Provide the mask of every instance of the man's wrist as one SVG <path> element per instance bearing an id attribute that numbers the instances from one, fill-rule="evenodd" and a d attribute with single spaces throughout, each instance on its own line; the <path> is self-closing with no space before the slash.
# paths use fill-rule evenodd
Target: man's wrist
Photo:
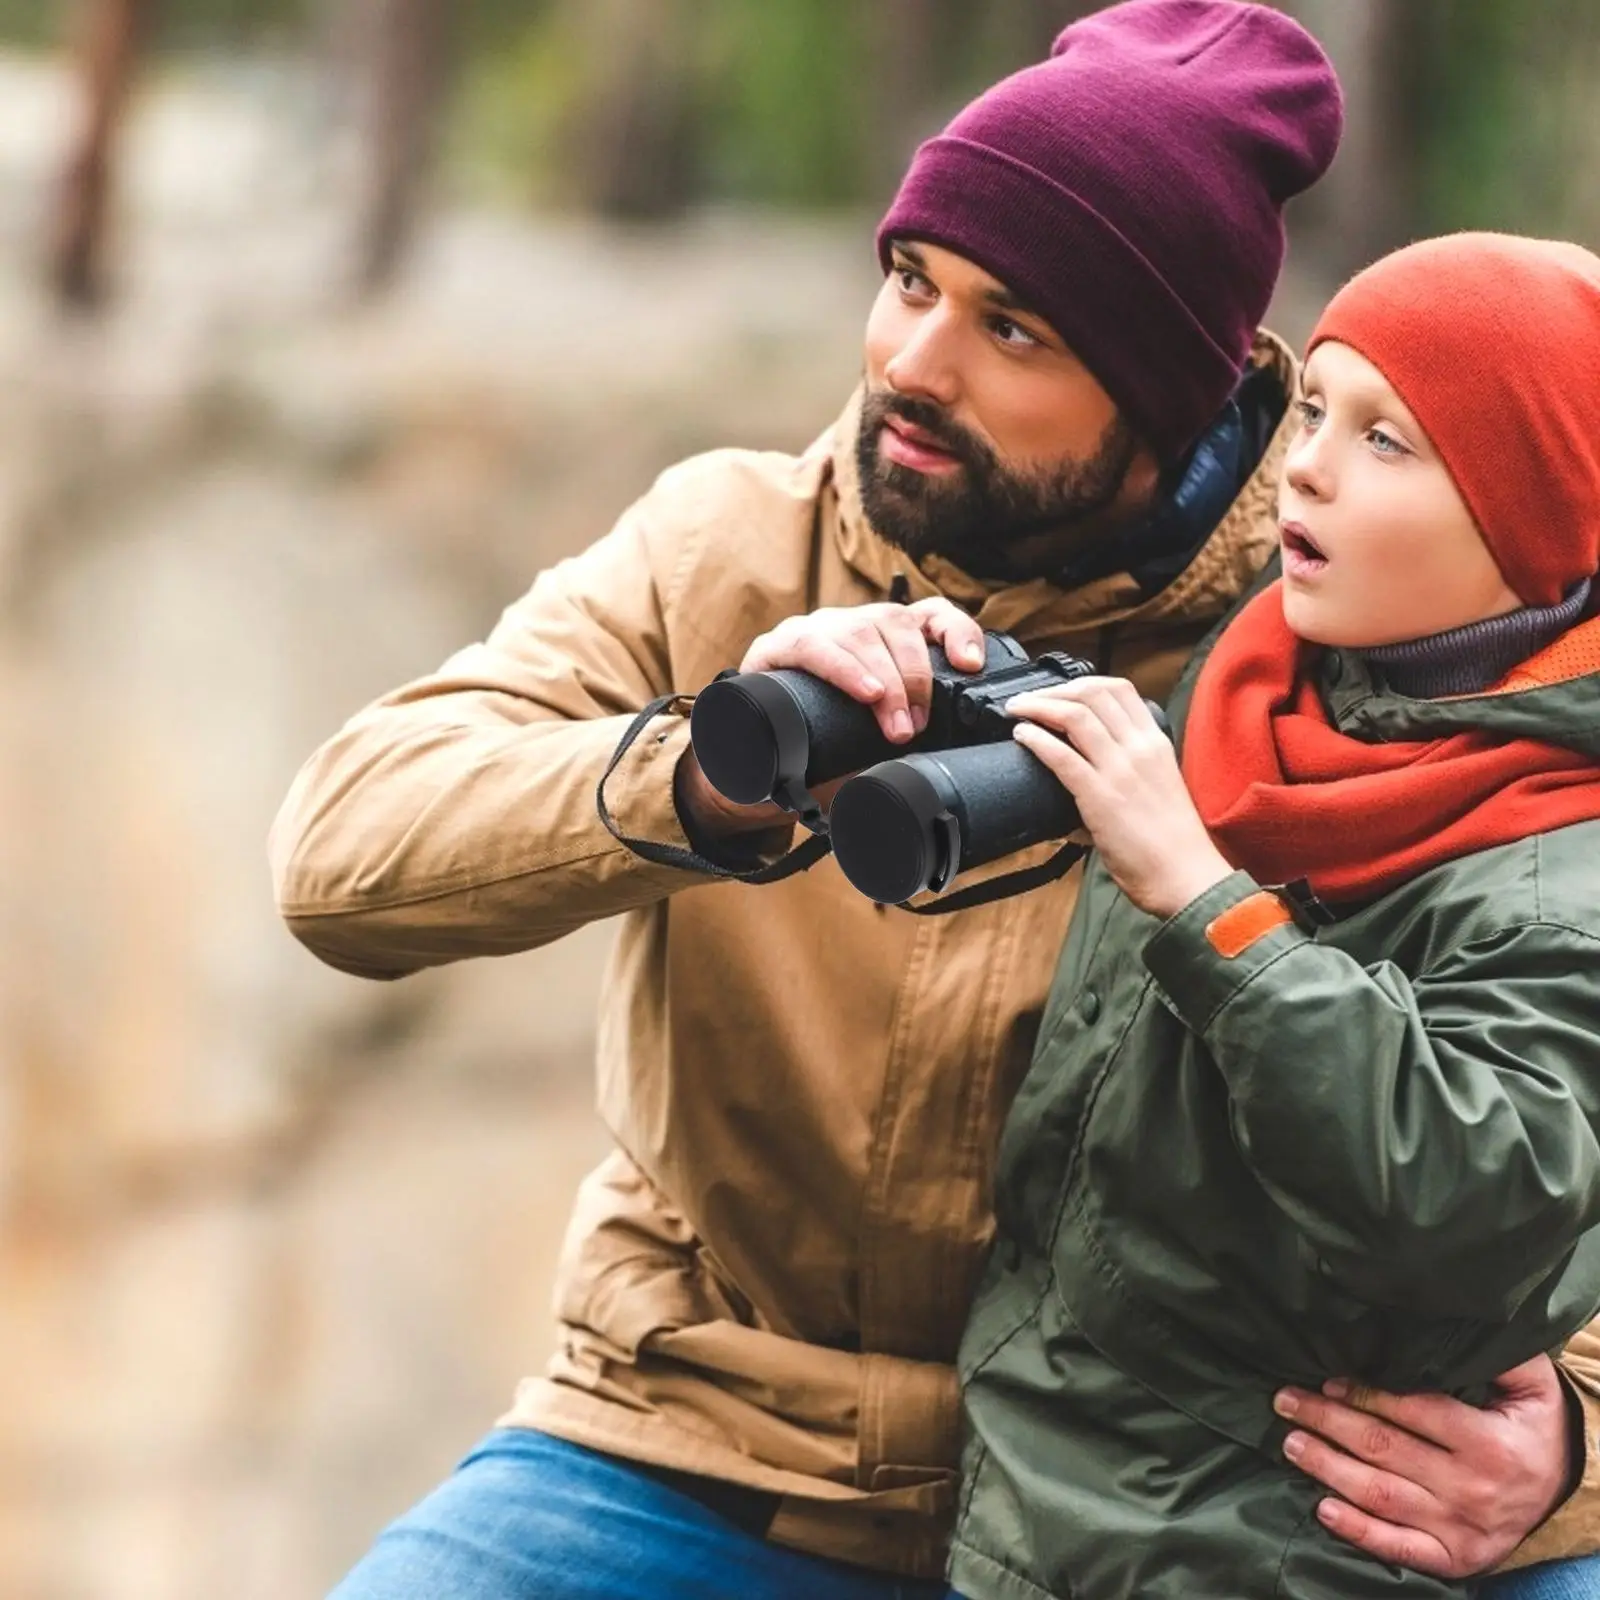
<path id="1" fill-rule="evenodd" d="M 737 868 L 757 865 L 763 856 L 781 853 L 792 830 L 792 819 L 778 807 L 766 805 L 743 808 L 723 799 L 705 777 L 690 747 L 679 760 L 673 773 L 673 798 L 680 825 L 695 850 L 710 861 Z"/>
<path id="2" fill-rule="evenodd" d="M 1567 1471 L 1561 1488 L 1546 1515 L 1552 1514 L 1569 1500 L 1582 1486 L 1589 1463 L 1588 1448 L 1588 1415 L 1582 1394 L 1557 1362 L 1556 1368 L 1565 1408 L 1567 1452 L 1566 1459 Z"/>
<path id="3" fill-rule="evenodd" d="M 1600 1400 L 1579 1385 L 1558 1360 L 1556 1368 L 1564 1403 L 1566 1438 L 1566 1472 L 1554 1499 L 1540 1519 L 1496 1570 L 1506 1572 L 1550 1561 L 1560 1561 L 1591 1553 L 1594 1549 L 1593 1508 L 1600 1491 Z"/>

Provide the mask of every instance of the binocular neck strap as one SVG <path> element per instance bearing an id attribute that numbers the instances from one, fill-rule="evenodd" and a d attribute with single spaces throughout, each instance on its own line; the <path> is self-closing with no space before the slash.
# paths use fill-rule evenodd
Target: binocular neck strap
<path id="1" fill-rule="evenodd" d="M 606 786 L 617 766 L 653 720 L 670 711 L 684 712 L 692 702 L 692 697 L 671 693 L 655 699 L 642 709 L 626 730 L 596 786 L 596 805 L 599 818 L 613 838 L 642 860 L 695 873 L 760 885 L 780 881 L 807 869 L 830 852 L 831 844 L 825 835 L 814 834 L 776 862 L 746 870 L 709 860 L 695 850 L 629 836 L 620 830 L 606 802 Z"/>
<path id="2" fill-rule="evenodd" d="M 1069 842 L 1038 866 L 1008 873 L 922 905 L 903 903 L 900 908 L 919 916 L 940 916 L 971 909 L 1031 891 L 1059 880 L 1089 853 L 1087 847 Z"/>

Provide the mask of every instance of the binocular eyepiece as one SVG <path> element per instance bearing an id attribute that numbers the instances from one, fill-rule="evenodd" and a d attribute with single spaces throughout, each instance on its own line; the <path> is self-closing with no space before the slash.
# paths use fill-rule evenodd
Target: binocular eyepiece
<path id="1" fill-rule="evenodd" d="M 691 711 L 692 747 L 707 780 L 728 799 L 745 806 L 771 800 L 799 816 L 813 831 L 828 832 L 840 868 L 854 887 L 880 903 L 901 903 L 926 890 L 942 891 L 958 873 L 1077 830 L 1081 820 L 1070 794 L 1032 754 L 1014 741 L 1005 705 L 1018 694 L 1096 674 L 1092 663 L 1059 652 L 1033 659 L 1007 634 L 986 633 L 984 666 L 971 675 L 953 668 L 937 645 L 930 647 L 933 681 L 928 724 L 911 745 L 893 745 L 883 736 L 872 709 L 807 673 L 795 670 L 725 674 L 701 691 Z M 814 787 L 854 773 L 837 791 L 826 820 L 811 793 Z"/>

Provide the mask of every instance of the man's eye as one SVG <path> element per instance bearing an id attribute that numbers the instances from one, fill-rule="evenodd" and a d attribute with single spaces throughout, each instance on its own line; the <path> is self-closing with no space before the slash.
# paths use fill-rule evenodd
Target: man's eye
<path id="1" fill-rule="evenodd" d="M 1315 429 L 1323 419 L 1323 409 L 1311 400 L 1301 399 L 1295 403 L 1295 408 L 1300 418 L 1302 426 L 1308 430 Z"/>
<path id="2" fill-rule="evenodd" d="M 1043 343 L 1035 335 L 1010 319 L 1001 317 L 993 320 L 992 328 L 997 338 L 1003 343 L 1008 344 L 1020 349 L 1037 346 Z"/>

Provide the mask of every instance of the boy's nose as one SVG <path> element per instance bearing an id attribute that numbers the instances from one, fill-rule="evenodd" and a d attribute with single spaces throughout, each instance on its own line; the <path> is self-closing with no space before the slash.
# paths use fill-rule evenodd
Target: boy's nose
<path id="1" fill-rule="evenodd" d="M 1287 485 L 1307 498 L 1326 499 L 1331 496 L 1332 480 L 1324 450 L 1320 448 L 1321 434 L 1302 435 L 1291 444 L 1285 459 L 1284 478 Z"/>

